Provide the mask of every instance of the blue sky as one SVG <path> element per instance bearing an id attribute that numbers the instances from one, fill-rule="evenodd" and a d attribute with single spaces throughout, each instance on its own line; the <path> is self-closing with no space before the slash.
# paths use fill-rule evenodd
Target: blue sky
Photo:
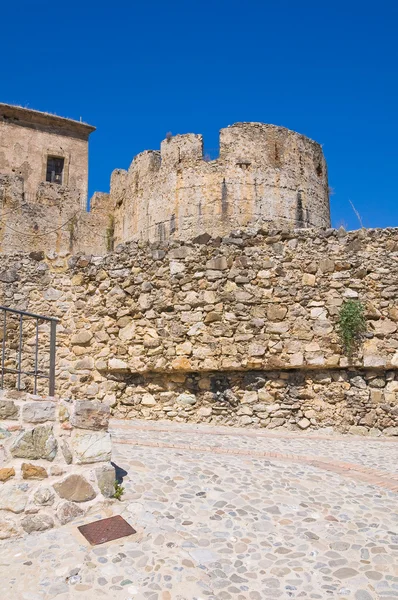
<path id="1" fill-rule="evenodd" d="M 157 149 L 166 133 L 203 133 L 206 148 L 213 155 L 218 145 L 218 129 L 238 121 L 258 121 L 282 125 L 300 132 L 321 143 L 328 161 L 333 225 L 357 229 L 358 221 L 348 201 L 353 202 L 366 227 L 398 226 L 397 170 L 398 156 L 398 3 L 393 1 L 314 1 L 206 0 L 130 1 L 100 2 L 91 0 L 60 2 L 36 0 L 2 4 L 0 47 L 1 56 L 0 101 L 19 104 L 88 122 L 96 126 L 90 145 L 90 191 L 108 191 L 110 175 L 114 168 L 127 168 L 135 154 L 146 149 Z"/>

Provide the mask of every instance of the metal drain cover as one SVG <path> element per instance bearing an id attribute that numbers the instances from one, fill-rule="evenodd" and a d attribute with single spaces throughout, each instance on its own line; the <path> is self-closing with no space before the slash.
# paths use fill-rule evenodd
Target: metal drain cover
<path id="1" fill-rule="evenodd" d="M 127 536 L 135 534 L 136 532 L 124 518 L 119 515 L 100 520 L 78 527 L 78 529 L 91 545 L 98 545 Z"/>

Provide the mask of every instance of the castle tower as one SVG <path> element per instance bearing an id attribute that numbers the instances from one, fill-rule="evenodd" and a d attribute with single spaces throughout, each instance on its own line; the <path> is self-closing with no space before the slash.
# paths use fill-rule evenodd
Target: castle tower
<path id="1" fill-rule="evenodd" d="M 115 208 L 115 242 L 119 243 L 133 239 L 153 240 L 180 239 L 191 239 L 206 232 L 214 236 L 226 236 L 231 230 L 246 226 L 261 226 L 287 229 L 330 226 L 329 196 L 326 160 L 319 144 L 300 134 L 282 127 L 258 123 L 237 123 L 220 131 L 220 158 L 208 161 L 203 158 L 203 136 L 193 134 L 179 135 L 163 141 L 160 152 L 146 151 L 135 157 L 128 171 L 117 170 L 113 173 L 111 183 L 111 198 Z"/>

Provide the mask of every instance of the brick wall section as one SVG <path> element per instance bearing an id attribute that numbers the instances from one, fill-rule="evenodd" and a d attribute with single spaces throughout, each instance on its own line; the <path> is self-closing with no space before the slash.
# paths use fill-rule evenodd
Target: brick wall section
<path id="1" fill-rule="evenodd" d="M 1 391 L 0 396 L 0 539 L 47 529 L 63 524 L 84 513 L 95 504 L 114 493 L 115 472 L 110 463 L 111 455 L 111 443 L 108 429 L 109 409 L 106 405 L 95 402 L 79 401 L 68 401 L 31 395 L 23 392 Z"/>
<path id="2" fill-rule="evenodd" d="M 304 417 L 311 427 L 334 426 L 346 431 L 351 426 L 395 432 L 397 407 L 396 372 L 398 365 L 398 313 L 396 305 L 398 286 L 398 229 L 347 231 L 340 230 L 239 230 L 222 239 L 203 236 L 194 242 L 132 243 L 121 245 L 103 258 L 86 256 L 63 257 L 51 255 L 39 262 L 23 254 L 4 258 L 0 274 L 2 303 L 60 317 L 57 375 L 58 394 L 67 397 L 99 399 L 120 415 L 196 420 L 199 416 L 212 422 L 230 422 L 249 425 L 298 427 Z M 367 332 L 358 354 L 349 362 L 342 350 L 336 330 L 338 312 L 345 299 L 359 298 L 366 307 Z M 250 383 L 251 373 L 261 374 L 264 385 Z M 252 408 L 265 402 L 269 408 Z M 250 402 L 242 401 L 253 390 Z M 260 399 L 260 387 L 268 401 Z M 251 405 L 242 412 L 240 404 Z M 184 393 L 195 398 L 179 398 Z"/>

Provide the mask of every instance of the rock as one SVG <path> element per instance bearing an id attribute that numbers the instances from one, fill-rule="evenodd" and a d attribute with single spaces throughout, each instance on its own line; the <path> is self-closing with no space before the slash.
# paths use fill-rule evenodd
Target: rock
<path id="1" fill-rule="evenodd" d="M 18 534 L 19 533 L 18 528 L 15 522 L 3 519 L 1 519 L 0 522 L 0 540 L 8 539 L 9 538 Z"/>
<path id="2" fill-rule="evenodd" d="M 205 418 L 211 416 L 212 414 L 212 408 L 210 407 L 200 407 L 198 410 L 198 416 Z"/>
<path id="3" fill-rule="evenodd" d="M 12 466 L 11 468 L 1 468 L 0 471 L 0 482 L 4 482 L 15 476 L 15 470 Z"/>
<path id="4" fill-rule="evenodd" d="M 95 471 L 98 486 L 103 496 L 109 498 L 113 496 L 115 489 L 115 480 L 116 482 L 115 468 L 111 465 L 104 465 L 103 467 L 98 467 Z"/>
<path id="5" fill-rule="evenodd" d="M 43 467 L 38 465 L 34 465 L 30 463 L 22 463 L 21 467 L 22 475 L 23 479 L 43 479 L 48 477 L 47 470 Z"/>
<path id="6" fill-rule="evenodd" d="M 224 270 L 228 268 L 227 259 L 223 256 L 219 256 L 221 257 L 214 258 L 206 262 L 206 269 L 213 270 Z"/>
<path id="7" fill-rule="evenodd" d="M 25 532 L 30 533 L 38 531 L 42 531 L 50 529 L 54 526 L 54 521 L 51 516 L 44 514 L 39 514 L 37 515 L 29 515 L 21 520 L 21 525 Z"/>
<path id="8" fill-rule="evenodd" d="M 9 270 L 0 272 L 0 281 L 6 283 L 13 283 L 19 280 L 20 278 L 17 272 L 17 271 L 11 269 Z"/>
<path id="9" fill-rule="evenodd" d="M 248 351 L 249 355 L 252 356 L 256 356 L 260 357 L 264 355 L 266 351 L 266 347 L 262 345 L 255 343 L 254 344 L 250 344 Z"/>
<path id="10" fill-rule="evenodd" d="M 186 393 L 182 393 L 176 398 L 176 402 L 180 404 L 187 405 L 192 405 L 196 404 L 197 400 L 196 396 L 192 394 Z"/>
<path id="11" fill-rule="evenodd" d="M 136 328 L 134 322 L 131 322 L 119 330 L 119 335 L 118 333 L 119 338 L 123 341 L 128 341 L 132 340 L 135 336 L 135 332 Z"/>
<path id="12" fill-rule="evenodd" d="M 71 341 L 72 345 L 84 346 L 89 345 L 93 337 L 93 335 L 90 331 L 86 330 L 83 330 L 73 335 L 72 334 Z"/>
<path id="13" fill-rule="evenodd" d="M 148 393 L 144 393 L 141 399 L 141 405 L 146 406 L 154 406 L 157 404 L 156 400 L 152 394 Z"/>
<path id="14" fill-rule="evenodd" d="M 368 431 L 366 427 L 362 426 L 351 426 L 349 429 L 349 433 L 353 435 L 359 435 L 363 436 L 368 434 Z"/>
<path id="15" fill-rule="evenodd" d="M 300 428 L 304 430 L 308 428 L 311 424 L 309 420 L 306 418 L 302 418 L 297 424 Z"/>
<path id="16" fill-rule="evenodd" d="M 40 425 L 32 429 L 26 431 L 20 434 L 13 443 L 10 449 L 12 456 L 16 458 L 22 458 L 34 460 L 41 459 L 45 459 L 51 461 L 55 458 L 57 451 L 58 444 L 53 434 L 53 428 L 49 425 Z"/>
<path id="17" fill-rule="evenodd" d="M 387 319 L 383 320 L 371 321 L 371 325 L 376 335 L 389 335 L 395 333 L 397 330 L 397 323 Z"/>
<path id="18" fill-rule="evenodd" d="M 315 286 L 316 280 L 316 279 L 315 275 L 308 273 L 304 273 L 302 277 L 302 285 L 305 286 Z"/>
<path id="19" fill-rule="evenodd" d="M 182 259 L 187 258 L 191 251 L 187 246 L 181 246 L 170 251 L 170 258 L 178 259 Z"/>
<path id="20" fill-rule="evenodd" d="M 276 304 L 272 304 L 268 307 L 267 312 L 267 318 L 272 321 L 280 321 L 284 319 L 287 313 L 287 308 L 283 306 L 280 306 Z"/>
<path id="21" fill-rule="evenodd" d="M 364 357 L 363 362 L 365 367 L 385 367 L 386 365 L 386 358 L 384 357 L 379 355 L 365 354 Z"/>
<path id="22" fill-rule="evenodd" d="M 367 387 L 366 381 L 361 377 L 360 376 L 356 376 L 350 379 L 350 381 L 351 385 L 359 389 L 366 389 Z"/>
<path id="23" fill-rule="evenodd" d="M 78 464 L 82 464 L 100 462 L 109 462 L 111 459 L 111 440 L 110 433 L 106 432 L 98 432 L 84 433 L 76 432 L 72 440 L 72 448 L 75 459 Z"/>
<path id="24" fill-rule="evenodd" d="M 31 402 L 24 404 L 22 411 L 22 415 L 23 421 L 34 423 L 40 423 L 48 421 L 55 421 L 56 417 L 56 406 L 55 402 L 47 401 L 39 401 L 35 402 Z"/>
<path id="25" fill-rule="evenodd" d="M 62 295 L 62 291 L 55 289 L 51 287 L 46 290 L 45 291 L 43 295 L 46 301 L 55 301 L 59 299 Z"/>
<path id="26" fill-rule="evenodd" d="M 110 409 L 108 405 L 93 401 L 75 401 L 72 414 L 70 420 L 71 424 L 75 427 L 85 429 L 92 429 L 94 430 L 107 429 L 108 427 L 110 416 Z"/>
<path id="27" fill-rule="evenodd" d="M 53 485 L 54 489 L 59 496 L 64 499 L 75 502 L 84 502 L 89 501 L 95 498 L 96 494 L 94 489 L 91 485 L 82 475 L 72 474 L 67 477 L 63 480 Z"/>
<path id="28" fill-rule="evenodd" d="M 350 299 L 357 299 L 359 296 L 358 292 L 349 288 L 347 288 L 344 292 L 344 297 Z"/>
<path id="29" fill-rule="evenodd" d="M 14 420 L 18 419 L 19 415 L 19 409 L 12 400 L 0 400 L 0 420 Z"/>
<path id="30" fill-rule="evenodd" d="M 64 438 L 61 443 L 61 450 L 65 460 L 66 464 L 71 464 L 73 461 L 73 456 L 70 447 L 68 443 Z"/>
<path id="31" fill-rule="evenodd" d="M 33 251 L 29 253 L 29 257 L 33 260 L 34 260 L 38 262 L 43 261 L 45 257 L 45 255 L 43 251 Z"/>
<path id="32" fill-rule="evenodd" d="M 184 272 L 186 268 L 184 264 L 185 263 L 183 263 L 176 261 L 170 261 L 170 265 L 169 267 L 170 271 L 170 275 L 174 275 L 179 274 Z"/>
<path id="33" fill-rule="evenodd" d="M 27 492 L 27 484 L 20 484 L 8 485 L 2 484 L 0 487 L 0 510 L 7 510 L 17 514 L 23 512 L 26 506 L 28 497 Z"/>
<path id="34" fill-rule="evenodd" d="M 108 361 L 108 369 L 109 371 L 120 372 L 127 372 L 130 370 L 126 362 L 120 359 L 113 358 Z"/>
<path id="35" fill-rule="evenodd" d="M 11 433 L 6 429 L 0 427 L 0 440 L 9 438 L 10 436 L 11 438 Z"/>
<path id="36" fill-rule="evenodd" d="M 76 518 L 81 516 L 84 514 L 84 510 L 79 506 L 72 502 L 66 501 L 59 504 L 56 511 L 56 515 L 62 526 L 70 522 Z"/>
<path id="37" fill-rule="evenodd" d="M 55 496 L 53 492 L 50 488 L 46 487 L 42 487 L 37 490 L 34 494 L 33 498 L 35 505 L 45 506 L 49 506 L 53 504 Z"/>
<path id="38" fill-rule="evenodd" d="M 389 427 L 383 430 L 383 434 L 387 436 L 398 436 L 398 427 Z"/>

